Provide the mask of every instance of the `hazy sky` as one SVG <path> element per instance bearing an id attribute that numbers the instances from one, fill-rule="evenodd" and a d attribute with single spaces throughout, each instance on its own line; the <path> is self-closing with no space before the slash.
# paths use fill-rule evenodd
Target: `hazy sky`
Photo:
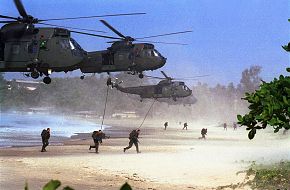
<path id="1" fill-rule="evenodd" d="M 289 55 L 280 46 L 289 43 L 290 24 L 287 20 L 290 16 L 290 5 L 289 0 L 193 0 L 148 0 L 144 1 L 134 0 L 124 0 L 120 1 L 106 0 L 52 0 L 48 1 L 36 0 L 22 0 L 27 12 L 35 17 L 41 19 L 63 17 L 69 17 L 137 12 L 146 12 L 147 15 L 119 17 L 109 17 L 104 19 L 124 34 L 134 37 L 139 37 L 185 30 L 193 30 L 193 33 L 183 34 L 176 36 L 153 38 L 151 39 L 157 41 L 189 43 L 186 46 L 155 44 L 157 50 L 168 59 L 166 65 L 161 69 L 173 77 L 190 76 L 209 74 L 212 76 L 199 80 L 214 85 L 218 83 L 226 84 L 230 82 L 239 83 L 242 71 L 252 65 L 259 65 L 263 67 L 262 78 L 268 81 L 281 74 L 286 74 L 285 68 L 290 66 Z M 104 49 L 108 47 L 105 39 L 73 34 L 73 38 L 77 40 L 82 47 L 88 51 Z M 115 35 L 100 23 L 98 19 L 90 19 L 91 20 L 55 21 L 49 23 L 108 31 L 107 35 Z M 19 16 L 12 0 L 1 0 L 0 10 L 2 15 Z M 158 71 L 149 74 L 160 75 Z M 7 76 L 22 76 L 21 74 Z"/>

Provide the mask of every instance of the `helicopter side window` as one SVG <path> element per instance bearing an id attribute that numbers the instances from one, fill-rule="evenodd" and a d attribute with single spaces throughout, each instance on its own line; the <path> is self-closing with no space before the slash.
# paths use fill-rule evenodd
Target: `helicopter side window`
<path id="1" fill-rule="evenodd" d="M 177 82 L 173 82 L 172 84 L 174 87 L 179 86 L 179 83 Z"/>

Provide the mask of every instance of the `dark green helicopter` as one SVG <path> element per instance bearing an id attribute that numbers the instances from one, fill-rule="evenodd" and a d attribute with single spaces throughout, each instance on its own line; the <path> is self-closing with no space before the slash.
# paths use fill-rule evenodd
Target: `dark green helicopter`
<path id="1" fill-rule="evenodd" d="M 110 16 L 120 16 L 144 14 L 146 13 L 135 13 L 95 16 L 68 18 L 58 18 L 41 20 L 27 14 L 21 1 L 19 0 L 13 0 L 21 17 L 15 17 L 0 15 L 0 18 L 9 20 L 1 20 L 0 23 L 5 23 L 0 32 L 0 72 L 25 72 L 27 76 L 36 79 L 41 76 L 45 76 L 43 82 L 48 84 L 52 81 L 49 75 L 53 72 L 66 72 L 78 69 L 85 73 L 117 72 L 122 71 L 130 71 L 132 74 L 139 73 L 143 78 L 142 71 L 147 70 L 153 70 L 161 67 L 165 64 L 166 60 L 162 55 L 155 50 L 153 44 L 131 44 L 135 39 L 128 37 L 114 37 L 89 33 L 78 31 L 81 30 L 89 30 L 85 29 L 66 27 L 77 30 L 69 30 L 57 25 L 47 23 L 46 21 L 91 18 Z M 113 43 L 111 47 L 104 51 L 86 52 L 69 34 L 74 33 L 112 39 L 121 40 Z M 167 34 L 151 36 L 145 38 L 189 32 L 192 31 L 179 32 Z M 50 26 L 46 28 L 35 28 L 35 24 Z M 144 52 L 150 53 L 155 56 L 146 56 Z M 110 28 L 106 21 L 101 21 L 107 26 Z M 88 31 L 101 32 L 103 31 L 90 30 Z M 114 32 L 118 34 L 115 30 L 111 28 Z M 140 53 L 144 56 L 139 57 Z"/>
<path id="2" fill-rule="evenodd" d="M 105 21 L 101 20 L 102 23 L 120 37 L 110 37 L 106 36 L 105 38 L 113 39 L 118 41 L 111 41 L 112 45 L 107 50 L 91 52 L 88 51 L 87 58 L 82 66 L 81 64 L 80 70 L 84 73 L 96 73 L 105 72 L 124 71 L 128 71 L 132 74 L 139 74 L 139 78 L 144 78 L 142 72 L 146 70 L 154 70 L 159 68 L 163 66 L 166 62 L 166 58 L 161 55 L 154 47 L 153 43 L 174 44 L 181 45 L 185 45 L 187 44 L 177 43 L 158 42 L 148 41 L 143 41 L 144 39 L 156 37 L 172 35 L 191 32 L 193 31 L 186 31 L 170 33 L 139 38 L 133 38 L 129 36 L 125 36 Z M 133 41 L 146 42 L 144 43 L 137 43 L 133 44 Z M 83 34 L 92 35 L 91 34 L 80 32 L 79 33 Z"/>
<path id="3" fill-rule="evenodd" d="M 192 90 L 191 90 L 187 87 L 183 81 L 175 81 L 176 79 L 169 77 L 162 71 L 161 72 L 165 78 L 156 77 L 148 76 L 147 77 L 160 79 L 164 79 L 165 80 L 161 80 L 158 84 L 154 85 L 150 85 L 133 87 L 124 87 L 120 86 L 120 82 L 117 81 L 113 83 L 109 77 L 107 84 L 110 85 L 120 91 L 126 93 L 139 95 L 141 99 L 141 101 L 144 99 L 148 98 L 155 99 L 158 101 L 162 102 L 166 102 L 170 104 L 193 104 L 198 100 L 193 96 L 192 95 Z M 182 99 L 186 97 L 191 97 L 184 101 L 180 101 L 178 100 Z M 174 100 L 172 101 L 169 100 Z"/>

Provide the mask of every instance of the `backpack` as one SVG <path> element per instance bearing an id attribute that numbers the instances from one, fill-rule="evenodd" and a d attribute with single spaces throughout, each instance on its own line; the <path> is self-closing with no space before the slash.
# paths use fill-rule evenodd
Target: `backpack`
<path id="1" fill-rule="evenodd" d="M 129 134 L 129 139 L 132 139 L 137 137 L 137 132 L 138 131 L 134 130 Z"/>
<path id="2" fill-rule="evenodd" d="M 47 132 L 48 131 L 44 129 L 41 134 L 41 137 L 44 138 L 46 136 Z"/>

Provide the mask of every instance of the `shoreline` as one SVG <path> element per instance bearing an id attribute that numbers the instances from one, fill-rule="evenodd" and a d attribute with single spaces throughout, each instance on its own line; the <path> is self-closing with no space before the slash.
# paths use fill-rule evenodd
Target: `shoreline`
<path id="1" fill-rule="evenodd" d="M 220 128 L 207 126 L 210 131 L 206 140 L 199 140 L 201 126 L 184 130 L 177 128 L 169 128 L 165 131 L 162 126 L 155 128 L 156 124 L 146 124 L 141 128 L 140 141 L 141 154 L 137 154 L 134 146 L 124 154 L 123 149 L 129 143 L 128 134 L 138 122 L 124 124 L 125 120 L 103 131 L 112 138 L 105 139 L 99 149 L 100 153 L 96 154 L 94 150 L 88 151 L 89 145 L 94 144 L 89 133 L 82 133 L 64 141 L 63 145 L 49 145 L 45 153 L 40 152 L 41 147 L 13 147 L 1 149 L 0 154 L 0 186 L 4 189 L 22 189 L 26 179 L 31 189 L 39 189 L 51 179 L 59 179 L 63 185 L 68 185 L 75 189 L 106 189 L 110 190 L 118 189 L 127 181 L 134 190 L 155 189 L 168 190 L 183 189 L 212 190 L 218 187 L 238 183 L 244 180 L 244 174 L 236 175 L 236 172 L 245 170 L 253 160 L 262 162 L 269 161 L 274 162 L 283 158 L 290 161 L 290 154 L 286 151 L 290 144 L 287 139 L 278 139 L 277 135 L 265 133 L 257 136 L 253 142 L 247 139 L 247 132 L 243 129 L 236 131 L 229 130 L 225 132 Z M 266 141 L 269 134 L 271 139 Z M 157 121 L 149 121 L 153 123 Z M 10 179 L 14 179 L 13 183 Z"/>

